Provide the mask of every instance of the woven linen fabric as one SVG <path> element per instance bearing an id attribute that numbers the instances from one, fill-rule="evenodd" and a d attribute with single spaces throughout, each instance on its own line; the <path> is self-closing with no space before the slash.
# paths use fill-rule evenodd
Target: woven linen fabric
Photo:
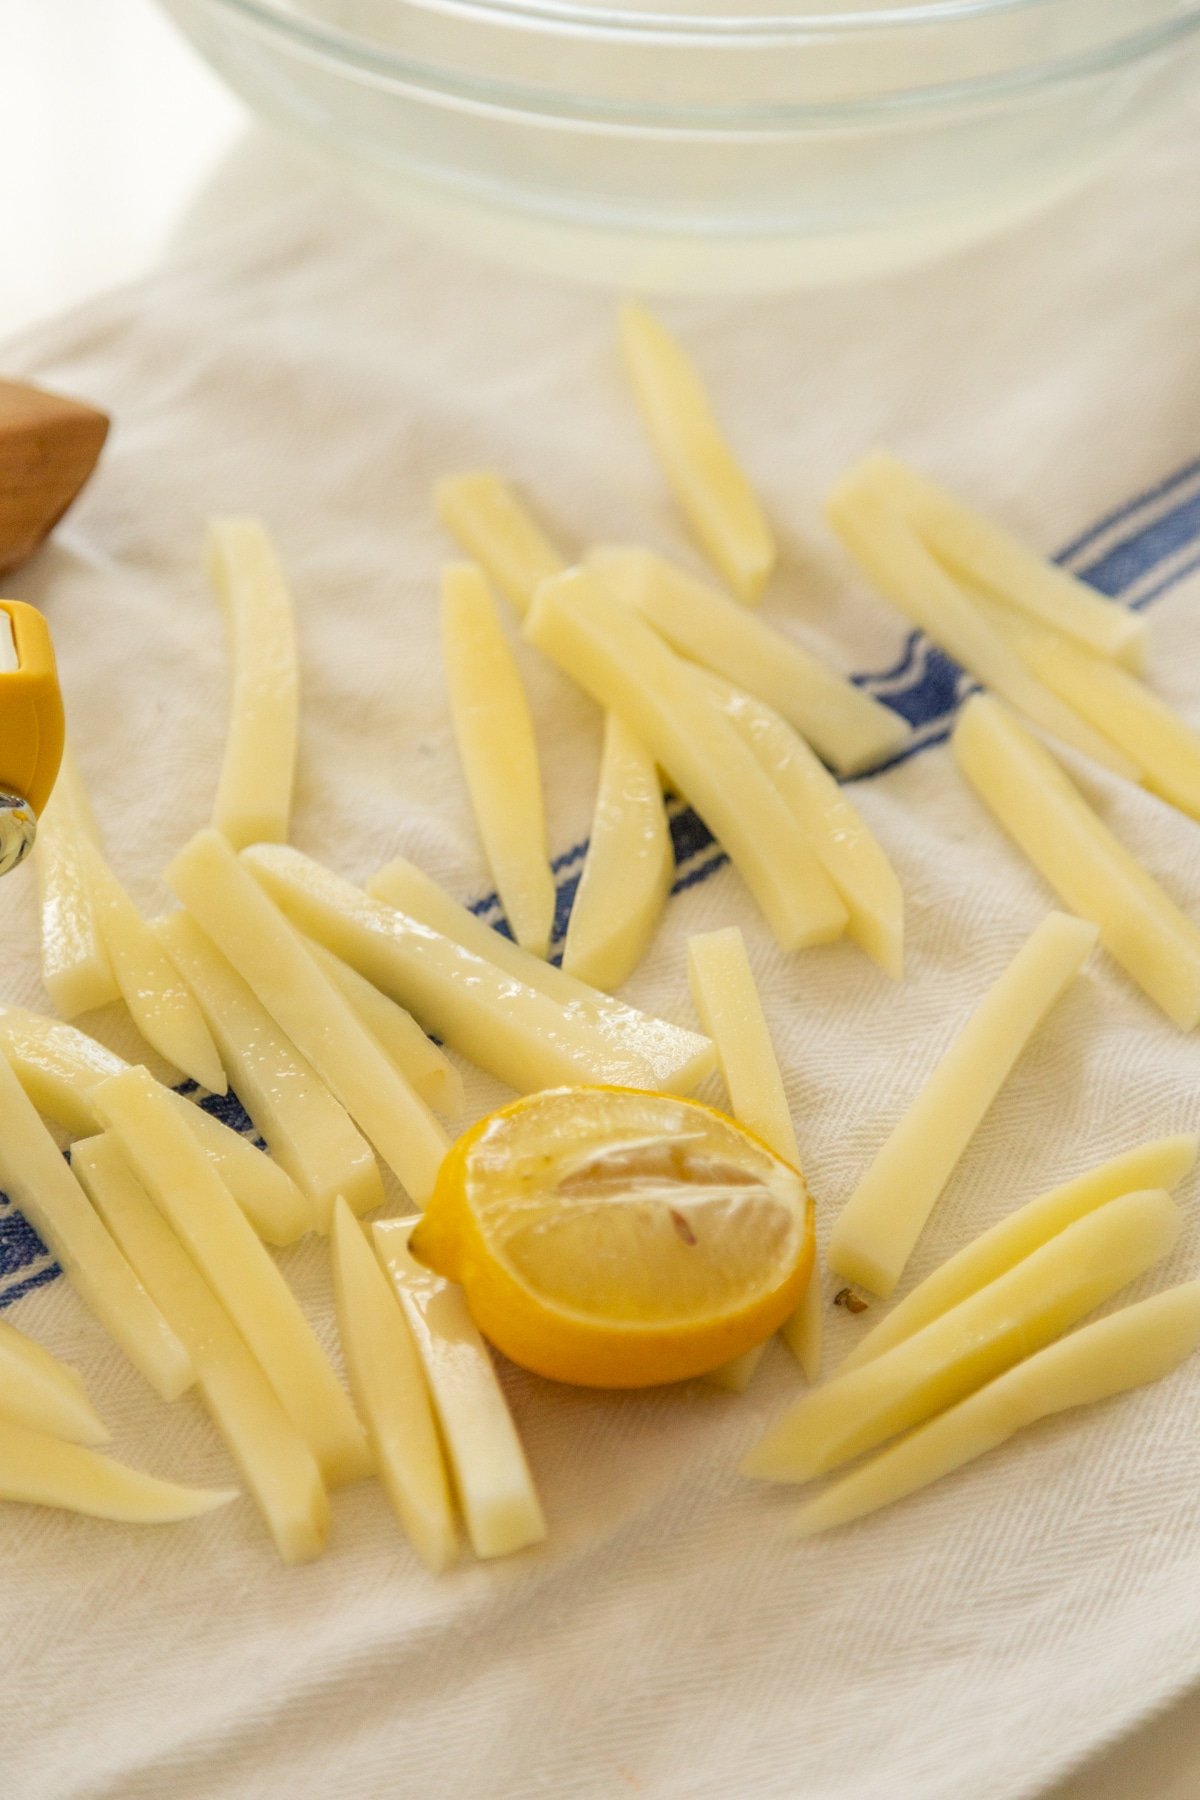
<path id="1" fill-rule="evenodd" d="M 622 1395 L 573 1390 L 502 1370 L 550 1522 L 544 1548 L 435 1579 L 417 1564 L 374 1483 L 337 1493 L 329 1552 L 312 1567 L 283 1570 L 249 1501 L 179 1528 L 136 1530 L 28 1508 L 0 1509 L 0 1632 L 6 1666 L 0 1785 L 7 1800 L 272 1800 L 284 1795 L 455 1800 L 1015 1800 L 1032 1794 L 1200 1677 L 1200 1361 L 1153 1388 L 1038 1428 L 930 1490 L 849 1529 L 799 1545 L 787 1536 L 796 1493 L 743 1481 L 737 1461 L 801 1383 L 778 1343 L 744 1397 L 690 1386 Z M 357 879 L 400 851 L 496 919 L 451 737 L 439 661 L 435 581 L 449 548 L 431 515 L 432 480 L 458 468 L 495 465 L 522 485 L 565 546 L 636 537 L 692 561 L 617 366 L 611 301 L 465 262 L 320 189 L 297 204 L 8 348 L 5 367 L 110 408 L 116 428 L 96 476 L 53 540 L 7 587 L 46 609 L 57 640 L 72 735 L 116 869 L 148 911 L 168 904 L 160 870 L 209 813 L 227 713 L 225 635 L 201 567 L 205 519 L 223 512 L 261 513 L 275 534 L 296 595 L 305 690 L 294 842 Z M 628 996 L 687 1022 L 686 936 L 735 921 L 743 927 L 782 1065 L 823 1235 L 878 1145 L 982 993 L 1054 902 L 957 774 L 944 739 L 962 679 L 854 575 L 820 521 L 820 496 L 852 457 L 883 441 L 1117 596 L 1152 606 L 1152 684 L 1200 726 L 1200 379 L 1195 356 L 1200 135 L 1193 125 L 1018 236 L 933 268 L 835 294 L 666 304 L 779 527 L 784 555 L 761 616 L 856 674 L 915 721 L 920 752 L 850 791 L 899 869 L 907 900 L 907 976 L 894 986 L 849 944 L 784 956 L 698 821 L 677 807 L 678 892 Z M 1197 1125 L 1200 1053 L 1098 952 L 1021 1060 L 941 1200 L 900 1291 L 1018 1202 L 1145 1137 Z M 227 1483 L 231 1467 L 195 1398 L 160 1405 L 86 1313 L 23 1222 L 0 1207 L 0 1298 L 6 1317 L 79 1366 L 125 1460 L 182 1481 Z M 598 712 L 511 631 L 535 712 L 565 914 L 589 818 L 599 747 Z M 1086 770 L 1094 801 L 1181 904 L 1200 916 L 1200 828 L 1140 791 Z M 41 1005 L 34 878 L 27 869 L 0 885 L 4 1001 Z M 325 1245 L 309 1240 L 281 1259 L 325 1343 L 337 1354 Z M 1180 1251 L 1124 1298 L 1200 1273 L 1192 1186 Z M 829 1308 L 830 1362 L 864 1326 Z M 94 1029 L 127 1053 L 137 1044 L 115 1008 Z M 471 1075 L 471 1114 L 504 1097 L 499 1084 Z"/>

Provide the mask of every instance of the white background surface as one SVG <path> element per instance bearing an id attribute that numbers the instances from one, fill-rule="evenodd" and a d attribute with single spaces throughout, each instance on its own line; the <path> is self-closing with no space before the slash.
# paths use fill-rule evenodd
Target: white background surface
<path id="1" fill-rule="evenodd" d="M 0 338 L 152 268 L 170 242 L 212 228 L 215 208 L 203 205 L 220 172 L 221 206 L 248 212 L 267 195 L 304 183 L 313 165 L 247 128 L 246 116 L 146 0 L 9 0 L 0 10 L 0 65 L 4 71 L 4 103 L 0 110 L 0 204 L 4 249 L 0 287 Z M 1109 1754 L 1102 1768 L 1089 1769 L 1056 1793 L 1055 1800 L 1193 1800 L 1200 1791 L 1200 1701 L 1199 1695 Z"/>

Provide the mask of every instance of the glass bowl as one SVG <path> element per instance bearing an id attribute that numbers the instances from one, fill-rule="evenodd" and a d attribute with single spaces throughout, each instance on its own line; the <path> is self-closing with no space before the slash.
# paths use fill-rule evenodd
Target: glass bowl
<path id="1" fill-rule="evenodd" d="M 201 53 L 260 114 L 317 147 L 365 188 L 434 230 L 515 263 L 609 286 L 740 291 L 841 280 L 923 260 L 1000 230 L 1066 193 L 1128 142 L 1196 72 L 1200 42 L 1200 0 L 750 0 L 740 15 L 731 0 L 222 0 L 160 0 Z"/>

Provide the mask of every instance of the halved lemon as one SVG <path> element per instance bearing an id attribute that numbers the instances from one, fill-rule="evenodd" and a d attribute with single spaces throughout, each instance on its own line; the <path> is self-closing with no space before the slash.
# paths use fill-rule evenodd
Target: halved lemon
<path id="1" fill-rule="evenodd" d="M 675 1381 L 710 1371 L 767 1338 L 795 1310 L 814 1261 L 812 1203 L 800 1173 L 724 1115 L 699 1103 L 632 1089 L 576 1087 L 537 1092 L 491 1114 L 461 1137 L 445 1159 L 430 1206 L 411 1234 L 412 1253 L 437 1272 L 461 1285 L 481 1333 L 513 1361 L 543 1376 L 590 1387 L 633 1387 Z"/>

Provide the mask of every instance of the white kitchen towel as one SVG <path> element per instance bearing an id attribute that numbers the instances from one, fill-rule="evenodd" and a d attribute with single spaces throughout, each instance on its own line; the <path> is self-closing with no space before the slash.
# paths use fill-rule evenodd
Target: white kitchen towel
<path id="1" fill-rule="evenodd" d="M 0 1508 L 0 1641 L 6 1647 L 0 1785 L 6 1800 L 418 1800 L 1019 1800 L 1200 1677 L 1200 1361 L 1153 1389 L 1044 1427 L 879 1517 L 808 1544 L 788 1540 L 793 1495 L 742 1481 L 737 1459 L 799 1386 L 795 1365 L 777 1344 L 745 1397 L 690 1386 L 636 1394 L 588 1394 L 503 1371 L 551 1523 L 544 1548 L 435 1579 L 412 1556 L 373 1484 L 336 1495 L 330 1551 L 311 1568 L 282 1570 L 249 1502 L 180 1528 L 138 1531 L 24 1508 Z M 273 529 L 295 588 L 306 690 L 295 842 L 357 879 L 401 851 L 496 918 L 455 755 L 439 667 L 435 587 L 448 546 L 431 516 L 430 484 L 456 468 L 495 465 L 522 485 L 565 546 L 636 537 L 692 558 L 620 377 L 610 299 L 471 265 L 328 192 L 9 347 L 5 372 L 43 380 L 111 409 L 116 427 L 97 475 L 50 545 L 8 587 L 46 609 L 57 640 L 73 738 L 117 869 L 148 909 L 167 903 L 158 872 L 209 811 L 227 711 L 224 633 L 201 570 L 203 522 L 214 512 L 260 512 Z M 1196 120 L 1105 184 L 1013 238 L 938 267 L 849 291 L 755 301 L 666 303 L 779 527 L 785 555 L 762 616 L 857 674 L 917 723 L 920 752 L 851 791 L 900 870 L 908 905 L 908 971 L 895 987 L 848 944 L 783 956 L 695 819 L 680 814 L 678 892 L 629 996 L 686 1021 L 685 937 L 734 920 L 744 926 L 825 1232 L 870 1157 L 977 999 L 1053 901 L 957 775 L 943 739 L 961 682 L 855 575 L 820 523 L 820 495 L 852 457 L 885 442 L 1121 599 L 1152 606 L 1152 682 L 1200 726 L 1200 372 L 1195 361 L 1200 135 Z M 1099 954 L 1025 1055 L 955 1176 L 912 1263 L 910 1282 L 1021 1200 L 1145 1136 L 1198 1125 L 1199 1053 Z M 19 1218 L 0 1208 L 0 1294 L 9 1318 L 79 1365 L 125 1459 L 185 1481 L 227 1482 L 229 1464 L 194 1399 L 161 1406 L 105 1340 Z M 560 674 L 518 646 L 535 711 L 564 896 L 577 873 L 597 769 L 598 716 Z M 1200 917 L 1200 828 L 1146 796 L 1093 776 L 1095 799 L 1182 904 Z M 40 1004 L 34 882 L 26 869 L 0 885 L 4 1000 Z M 334 1344 L 324 1245 L 308 1242 L 283 1259 L 325 1342 Z M 1179 1255 L 1136 1290 L 1200 1273 L 1194 1187 Z M 863 1324 L 829 1311 L 834 1355 Z M 497 1084 L 472 1080 L 473 1111 L 501 1097 Z M 115 1011 L 96 1031 L 131 1045 Z"/>

